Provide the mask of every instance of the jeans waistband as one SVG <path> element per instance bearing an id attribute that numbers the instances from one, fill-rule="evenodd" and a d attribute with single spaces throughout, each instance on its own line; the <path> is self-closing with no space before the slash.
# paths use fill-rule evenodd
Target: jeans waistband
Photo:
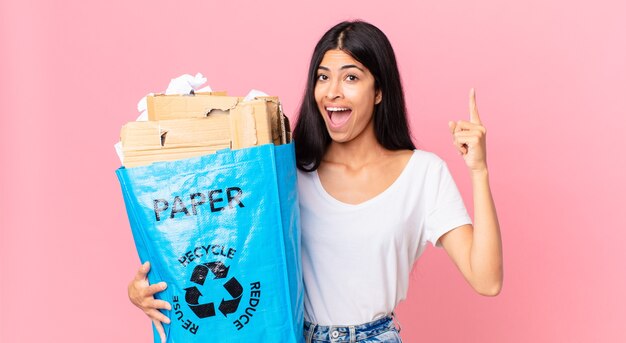
<path id="1" fill-rule="evenodd" d="M 338 326 L 322 326 L 305 321 L 304 326 L 304 333 L 307 343 L 311 342 L 313 340 L 325 342 L 354 342 L 372 337 L 395 328 L 395 327 L 392 315 L 381 318 L 374 321 L 358 325 Z"/>

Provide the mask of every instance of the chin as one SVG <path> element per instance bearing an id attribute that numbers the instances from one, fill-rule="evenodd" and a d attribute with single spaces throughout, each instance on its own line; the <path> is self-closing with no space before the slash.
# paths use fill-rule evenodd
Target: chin
<path id="1" fill-rule="evenodd" d="M 343 128 L 345 129 L 340 131 L 334 130 L 332 130 L 327 124 L 326 127 L 327 131 L 332 141 L 338 143 L 346 143 L 354 139 L 352 123 L 348 123 L 347 127 Z"/>
<path id="2" fill-rule="evenodd" d="M 345 143 L 351 141 L 352 139 L 350 132 L 342 132 L 332 131 L 327 128 L 327 131 L 332 141 L 338 143 Z"/>

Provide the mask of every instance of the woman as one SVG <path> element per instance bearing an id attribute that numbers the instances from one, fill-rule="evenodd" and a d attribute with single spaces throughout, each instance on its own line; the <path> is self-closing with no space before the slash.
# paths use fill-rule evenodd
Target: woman
<path id="1" fill-rule="evenodd" d="M 415 149 L 409 133 L 403 92 L 393 49 L 382 31 L 367 22 L 341 22 L 329 30 L 318 43 L 314 51 L 308 75 L 307 87 L 294 133 L 297 160 L 302 230 L 302 261 L 305 291 L 305 335 L 307 342 L 401 342 L 392 317 L 396 305 L 406 297 L 410 270 L 428 242 L 443 247 L 471 286 L 482 295 L 496 295 L 500 291 L 503 277 L 501 243 L 498 221 L 489 186 L 484 129 L 480 121 L 473 90 L 470 94 L 470 121 L 449 122 L 454 144 L 469 168 L 473 187 L 474 221 L 472 225 L 461 198 L 444 162 L 433 154 Z M 170 309 L 167 302 L 153 299 L 153 294 L 166 288 L 164 282 L 149 286 L 146 277 L 149 265 L 144 265 L 129 286 L 130 300 L 151 317 L 162 333 L 161 323 L 169 320 L 157 309 Z"/>

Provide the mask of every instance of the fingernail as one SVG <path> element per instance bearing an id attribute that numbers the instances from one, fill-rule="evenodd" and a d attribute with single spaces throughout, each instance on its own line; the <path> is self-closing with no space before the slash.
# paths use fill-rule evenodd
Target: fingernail
<path id="1" fill-rule="evenodd" d="M 161 282 L 161 287 L 164 291 L 167 287 L 167 284 L 165 282 Z"/>

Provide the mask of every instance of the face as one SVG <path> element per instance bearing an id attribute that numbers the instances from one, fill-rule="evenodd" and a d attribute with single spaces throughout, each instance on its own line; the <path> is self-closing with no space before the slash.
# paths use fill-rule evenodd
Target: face
<path id="1" fill-rule="evenodd" d="M 382 95 L 380 91 L 376 91 L 374 77 L 366 67 L 346 53 L 340 50 L 329 50 L 324 55 L 317 72 L 317 81 L 315 87 L 315 99 L 328 131 L 333 141 L 338 142 L 348 142 L 365 132 L 368 126 L 373 127 L 373 120 L 374 106 L 382 101 Z"/>

